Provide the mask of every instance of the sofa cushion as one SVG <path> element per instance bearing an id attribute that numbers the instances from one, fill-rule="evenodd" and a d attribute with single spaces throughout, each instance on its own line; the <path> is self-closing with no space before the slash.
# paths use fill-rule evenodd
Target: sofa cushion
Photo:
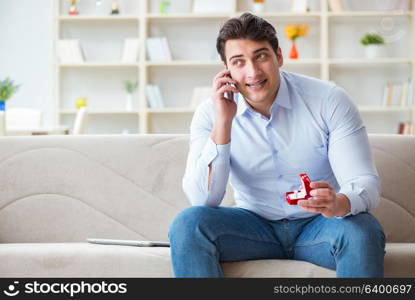
<path id="1" fill-rule="evenodd" d="M 127 246 L 105 245 L 82 243 L 13 243 L 13 244 L 0 244 L 0 277 L 172 277 L 170 254 L 170 248 L 160 247 L 144 247 L 140 248 Z M 335 271 L 320 267 L 304 261 L 286 260 L 253 260 L 249 261 L 221 263 L 226 277 L 335 277 Z M 385 277 L 415 277 L 415 245 L 411 243 L 405 244 L 387 244 L 385 263 Z"/>
<path id="2" fill-rule="evenodd" d="M 385 277 L 400 277 L 415 278 L 415 243 L 386 243 L 385 269 Z"/>
<path id="3" fill-rule="evenodd" d="M 127 246 L 107 245 L 103 245 L 84 243 L 13 243 L 13 244 L 0 244 L 0 277 L 173 277 L 170 264 L 170 248 L 162 247 L 145 247 L 139 248 Z"/>

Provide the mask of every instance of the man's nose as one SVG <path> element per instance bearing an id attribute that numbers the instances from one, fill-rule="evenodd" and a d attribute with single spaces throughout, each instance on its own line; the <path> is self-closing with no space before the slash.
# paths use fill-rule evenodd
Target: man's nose
<path id="1" fill-rule="evenodd" d="M 248 62 L 247 65 L 247 76 L 249 79 L 253 79 L 257 77 L 261 72 L 261 71 L 258 65 L 253 62 Z"/>

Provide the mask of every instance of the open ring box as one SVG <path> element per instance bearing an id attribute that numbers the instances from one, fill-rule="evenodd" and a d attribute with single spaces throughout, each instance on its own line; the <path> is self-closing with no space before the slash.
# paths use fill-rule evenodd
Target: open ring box
<path id="1" fill-rule="evenodd" d="M 303 173 L 299 175 L 301 177 L 302 185 L 300 190 L 293 191 L 289 192 L 286 192 L 286 201 L 291 205 L 297 205 L 298 200 L 307 200 L 313 196 L 310 195 L 311 189 L 310 185 L 311 181 L 307 174 Z"/>

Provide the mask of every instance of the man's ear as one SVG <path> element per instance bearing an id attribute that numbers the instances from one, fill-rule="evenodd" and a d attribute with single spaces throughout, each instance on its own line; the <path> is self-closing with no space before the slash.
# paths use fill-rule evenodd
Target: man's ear
<path id="1" fill-rule="evenodd" d="M 283 58 L 282 51 L 280 47 L 278 47 L 277 52 L 277 58 L 279 67 L 282 67 L 283 63 Z"/>

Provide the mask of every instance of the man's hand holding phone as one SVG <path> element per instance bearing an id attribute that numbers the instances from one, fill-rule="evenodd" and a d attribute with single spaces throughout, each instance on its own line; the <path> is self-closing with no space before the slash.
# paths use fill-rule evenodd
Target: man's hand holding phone
<path id="1" fill-rule="evenodd" d="M 217 145 L 221 145 L 226 144 L 230 142 L 231 134 L 231 128 L 233 119 L 236 114 L 237 109 L 237 105 L 235 101 L 233 101 L 233 93 L 238 93 L 239 91 L 236 87 L 237 82 L 231 78 L 229 70 L 224 70 L 216 75 L 213 81 L 213 103 L 216 117 L 214 125 L 211 134 L 211 138 Z M 232 94 L 231 99 L 226 98 L 227 94 Z"/>
<path id="2" fill-rule="evenodd" d="M 234 93 L 238 93 L 239 91 L 236 87 L 237 82 L 231 78 L 229 70 L 224 70 L 216 75 L 213 82 L 213 102 L 217 119 L 222 122 L 232 122 L 237 110 L 237 106 L 233 99 Z"/>

